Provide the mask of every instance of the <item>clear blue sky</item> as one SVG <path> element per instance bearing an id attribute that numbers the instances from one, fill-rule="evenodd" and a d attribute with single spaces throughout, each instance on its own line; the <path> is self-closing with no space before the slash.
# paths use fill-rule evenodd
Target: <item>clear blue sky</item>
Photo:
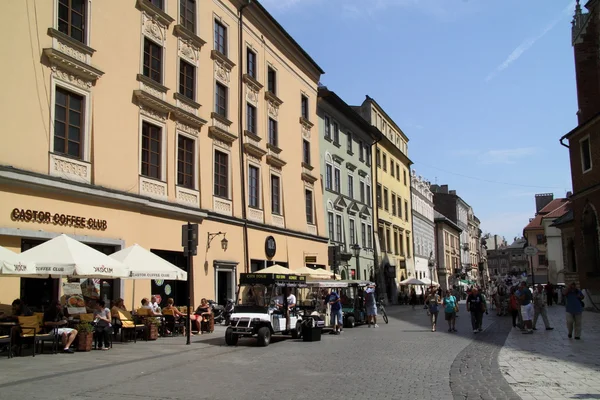
<path id="1" fill-rule="evenodd" d="M 565 0 L 261 0 L 265 6 L 326 72 L 321 82 L 350 104 L 360 104 L 367 93 L 379 103 L 409 137 L 409 154 L 417 173 L 438 184 L 448 184 L 472 207 L 482 223 L 482 230 L 506 236 L 509 242 L 521 232 L 535 212 L 534 194 L 551 192 L 562 198 L 571 187 L 568 151 L 558 143 L 559 138 L 576 126 L 576 92 L 570 24 L 575 1 Z"/>

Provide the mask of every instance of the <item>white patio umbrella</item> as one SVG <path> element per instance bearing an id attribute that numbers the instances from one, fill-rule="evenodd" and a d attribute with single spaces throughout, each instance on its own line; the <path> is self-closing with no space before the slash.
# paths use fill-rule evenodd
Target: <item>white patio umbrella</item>
<path id="1" fill-rule="evenodd" d="M 15 273 L 15 264 L 18 263 L 18 254 L 1 246 L 0 247 L 0 275 L 10 275 Z M 20 267 L 16 269 L 21 269 Z"/>
<path id="2" fill-rule="evenodd" d="M 435 286 L 439 284 L 435 281 L 433 281 L 428 278 L 425 277 L 420 279 L 425 285 L 430 286 L 432 285 Z"/>
<path id="3" fill-rule="evenodd" d="M 121 262 L 129 269 L 129 278 L 134 279 L 149 279 L 172 280 L 187 280 L 187 272 L 178 267 L 139 245 L 135 244 L 129 247 L 112 254 L 109 257 Z"/>
<path id="4" fill-rule="evenodd" d="M 320 279 L 332 279 L 333 272 L 320 268 L 314 269 L 305 266 L 301 268 L 293 271 L 296 273 L 303 276 L 307 276 L 307 278 Z"/>
<path id="5" fill-rule="evenodd" d="M 26 251 L 18 255 L 14 268 L 9 274 L 15 276 L 46 277 L 50 276 L 55 277 L 70 276 L 77 278 L 126 278 L 129 274 L 126 265 L 66 235 L 63 234 Z"/>
<path id="6" fill-rule="evenodd" d="M 416 278 L 409 278 L 400 282 L 400 285 L 428 285 L 422 281 Z"/>
<path id="7" fill-rule="evenodd" d="M 273 264 L 275 265 L 273 265 L 255 272 L 257 273 L 264 274 L 279 274 L 296 275 L 300 275 L 294 271 L 290 270 L 290 269 L 277 264 Z"/>

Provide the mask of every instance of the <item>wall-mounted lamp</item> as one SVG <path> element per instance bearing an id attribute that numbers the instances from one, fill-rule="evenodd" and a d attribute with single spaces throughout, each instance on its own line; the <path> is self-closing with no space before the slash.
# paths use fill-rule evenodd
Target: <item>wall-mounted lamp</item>
<path id="1" fill-rule="evenodd" d="M 207 241 L 207 248 L 206 246 L 207 252 L 210 247 L 210 244 L 214 238 L 219 237 L 217 236 L 223 235 L 223 239 L 221 241 L 221 248 L 225 251 L 227 250 L 228 246 L 228 241 L 225 236 L 226 236 L 226 233 L 222 232 L 214 233 L 210 233 L 209 231 Z"/>

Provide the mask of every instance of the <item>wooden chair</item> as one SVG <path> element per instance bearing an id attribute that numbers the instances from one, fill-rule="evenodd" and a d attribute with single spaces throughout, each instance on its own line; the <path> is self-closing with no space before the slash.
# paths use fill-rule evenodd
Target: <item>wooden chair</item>
<path id="1" fill-rule="evenodd" d="M 136 342 L 138 332 L 145 332 L 146 328 L 146 325 L 142 323 L 137 323 L 132 315 L 129 311 L 119 310 L 118 314 L 122 324 L 121 331 L 121 341 L 125 340 L 124 339 L 124 335 L 125 331 L 133 333 L 134 343 Z"/>
<path id="2" fill-rule="evenodd" d="M 214 324 L 215 324 L 214 320 L 214 316 L 212 313 L 208 316 L 205 315 L 205 316 L 207 320 L 205 321 L 203 316 L 203 318 L 201 322 L 201 332 L 204 333 L 204 332 L 211 333 L 214 331 Z"/>
<path id="3" fill-rule="evenodd" d="M 8 335 L 1 335 L 0 338 L 0 347 L 2 346 L 6 346 L 7 348 L 8 358 L 12 358 L 12 328 L 11 326 L 8 330 Z"/>
<path id="4" fill-rule="evenodd" d="M 92 313 L 89 313 L 85 314 L 80 314 L 79 318 L 80 320 L 80 322 L 88 322 L 90 323 L 94 321 L 94 314 Z"/>
<path id="5" fill-rule="evenodd" d="M 183 332 L 185 328 L 185 320 L 177 319 L 174 314 L 173 310 L 163 309 L 164 324 L 163 337 L 165 333 L 165 329 L 169 329 L 172 335 L 176 336 Z"/>
<path id="6" fill-rule="evenodd" d="M 52 342 L 52 349 L 53 353 L 56 353 L 56 345 L 58 336 L 56 333 L 57 329 L 55 326 L 50 333 L 42 333 L 40 323 L 38 317 L 34 315 L 34 316 L 18 316 L 19 325 L 21 330 L 19 344 L 19 355 L 22 355 L 22 346 L 25 341 L 31 339 L 33 343 L 33 356 L 35 356 L 37 344 L 41 344 L 41 353 L 43 353 L 43 344 L 48 341 Z"/>

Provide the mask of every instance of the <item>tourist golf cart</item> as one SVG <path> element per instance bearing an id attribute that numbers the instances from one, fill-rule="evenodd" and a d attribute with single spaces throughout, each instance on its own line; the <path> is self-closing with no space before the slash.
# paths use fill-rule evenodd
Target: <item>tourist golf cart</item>
<path id="1" fill-rule="evenodd" d="M 312 281 L 306 281 L 307 287 L 299 289 L 302 296 L 303 301 L 298 303 L 298 308 L 304 320 L 310 317 L 323 322 L 323 329 L 332 329 L 331 320 L 330 305 L 326 302 L 326 298 L 333 289 L 341 295 L 343 291 L 347 290 L 348 286 L 348 281 L 336 280 L 324 280 Z M 299 326 L 302 321 L 297 321 L 298 332 L 300 332 Z"/>
<path id="2" fill-rule="evenodd" d="M 272 334 L 291 334 L 293 338 L 298 338 L 297 322 L 301 319 L 296 309 L 290 311 L 290 331 L 286 331 L 286 316 L 274 306 L 277 295 L 286 298 L 285 291 L 289 290 L 297 296 L 297 304 L 301 301 L 299 297 L 298 288 L 306 287 L 306 277 L 288 274 L 241 273 L 236 304 L 230 318 L 230 325 L 226 328 L 225 339 L 227 345 L 236 345 L 240 337 L 256 337 L 259 346 L 269 346 Z"/>
<path id="3" fill-rule="evenodd" d="M 344 322 L 344 326 L 348 328 L 352 328 L 356 325 L 359 325 L 367 323 L 367 318 L 366 309 L 364 303 L 364 290 L 373 283 L 366 281 L 360 281 L 353 280 L 347 281 L 348 285 L 347 289 L 342 289 L 341 299 Z"/>

